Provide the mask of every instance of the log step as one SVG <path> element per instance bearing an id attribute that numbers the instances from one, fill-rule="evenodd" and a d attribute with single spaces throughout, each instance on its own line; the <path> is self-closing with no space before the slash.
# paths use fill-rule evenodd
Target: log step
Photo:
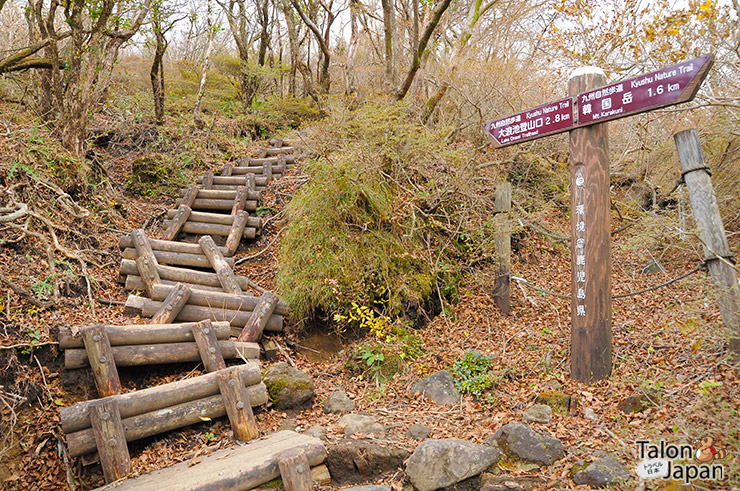
<path id="1" fill-rule="evenodd" d="M 174 241 L 168 241 L 149 238 L 149 242 L 153 250 L 166 252 L 203 255 L 200 245 L 196 243 L 189 243 Z M 121 237 L 119 241 L 119 249 L 134 248 L 133 238 L 128 234 Z M 225 255 L 229 254 L 228 248 L 222 246 L 218 249 Z"/>
<path id="2" fill-rule="evenodd" d="M 234 198 L 230 199 L 210 199 L 195 198 L 191 207 L 192 210 L 223 210 L 231 212 L 234 205 Z M 243 183 L 224 186 L 220 185 L 218 186 L 214 185 L 214 190 L 231 190 L 235 194 L 237 188 L 244 185 Z M 245 211 L 257 211 L 257 200 L 250 200 L 248 199 L 245 204 Z M 182 197 L 176 200 L 176 206 L 180 206 L 183 201 Z"/>
<path id="3" fill-rule="evenodd" d="M 206 456 L 197 457 L 197 466 L 191 461 L 185 461 L 165 469 L 131 479 L 120 481 L 103 489 L 126 491 L 141 491 L 155 489 L 164 489 L 173 491 L 223 489 L 238 490 L 249 490 L 276 479 L 281 476 L 278 461 L 280 455 L 289 450 L 303 450 L 311 467 L 318 466 L 326 460 L 326 450 L 323 443 L 319 439 L 290 431 L 280 431 L 263 440 L 254 441 L 246 445 L 220 450 Z"/>
<path id="4" fill-rule="evenodd" d="M 187 220 L 180 229 L 181 232 L 198 235 L 214 235 L 227 237 L 231 234 L 232 225 L 224 225 L 216 223 L 200 222 Z M 242 238 L 251 240 L 257 237 L 258 233 L 258 228 L 251 226 L 245 226 L 242 233 Z M 165 220 L 164 225 L 166 228 L 171 222 L 171 220 Z M 231 255 L 231 252 L 227 252 L 224 256 Z M 227 215 L 227 217 L 231 217 L 231 221 L 233 222 L 233 216 Z"/>
<path id="5" fill-rule="evenodd" d="M 161 264 L 176 266 L 183 266 L 203 268 L 211 268 L 211 264 L 203 253 L 195 254 L 162 251 L 154 250 L 154 255 L 160 265 Z M 137 251 L 133 248 L 125 248 L 122 253 L 122 257 L 125 259 L 135 260 L 138 256 Z M 226 260 L 232 268 L 234 265 L 234 258 L 227 257 Z M 169 210 L 174 212 L 176 210 Z"/>
<path id="6" fill-rule="evenodd" d="M 232 226 L 234 219 L 234 215 L 228 215 L 226 214 L 192 211 L 187 221 L 198 223 L 207 223 Z M 254 216 L 248 216 L 246 226 L 260 230 L 262 227 L 262 218 Z M 171 219 L 176 215 L 176 210 L 167 210 L 167 218 Z"/>
<path id="7" fill-rule="evenodd" d="M 233 201 L 236 197 L 237 193 L 236 190 L 201 189 L 200 188 L 197 194 L 197 198 L 204 199 L 224 199 Z M 247 200 L 258 201 L 261 197 L 261 193 L 257 191 L 252 191 L 248 190 L 247 195 Z M 181 196 L 184 196 L 187 192 L 189 188 L 181 188 L 179 191 Z"/>
<path id="8" fill-rule="evenodd" d="M 118 346 L 131 345 L 188 342 L 193 340 L 191 329 L 196 323 L 189 323 L 152 324 L 132 325 L 102 325 L 112 347 Z M 62 326 L 59 330 L 59 345 L 62 350 L 84 347 L 84 342 L 78 329 L 77 336 L 73 335 L 73 328 Z M 212 326 L 218 339 L 229 339 L 230 327 L 228 322 L 213 322 Z"/>
<path id="9" fill-rule="evenodd" d="M 262 167 L 265 163 L 274 164 L 279 164 L 280 156 L 269 156 L 271 157 L 256 158 L 252 157 L 252 158 L 245 157 L 237 161 L 238 166 L 243 167 L 252 167 L 250 166 L 258 167 Z M 287 165 L 291 165 L 295 164 L 295 156 L 291 155 L 285 155 L 284 157 Z"/>
<path id="10" fill-rule="evenodd" d="M 162 280 L 166 280 L 206 286 L 222 287 L 217 274 L 163 265 L 159 265 L 156 269 Z M 124 259 L 121 261 L 120 272 L 122 276 L 132 275 L 137 276 L 139 273 L 136 267 L 135 261 Z M 243 290 L 248 290 L 252 284 L 246 277 L 237 276 L 236 280 L 239 286 Z"/>

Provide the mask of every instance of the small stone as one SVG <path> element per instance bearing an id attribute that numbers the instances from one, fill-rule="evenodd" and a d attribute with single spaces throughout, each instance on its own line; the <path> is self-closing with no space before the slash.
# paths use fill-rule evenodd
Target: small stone
<path id="1" fill-rule="evenodd" d="M 523 422 L 528 423 L 532 422 L 535 423 L 547 424 L 551 423 L 552 409 L 550 406 L 542 404 L 536 404 L 530 408 L 523 413 Z"/>
<path id="2" fill-rule="evenodd" d="M 578 401 L 576 397 L 564 393 L 560 391 L 549 391 L 540 393 L 536 396 L 535 401 L 537 404 L 548 405 L 556 413 L 565 415 L 570 414 L 574 414 L 578 406 Z"/>
<path id="3" fill-rule="evenodd" d="M 598 418 L 597 414 L 595 413 L 593 409 L 587 407 L 583 409 L 583 414 L 586 419 L 595 420 L 599 419 Z"/>
<path id="4" fill-rule="evenodd" d="M 283 421 L 282 421 L 279 427 L 278 431 L 286 431 L 284 430 L 292 431 L 296 429 L 297 425 L 295 421 L 291 420 L 285 420 Z"/>
<path id="5" fill-rule="evenodd" d="M 441 440 L 427 440 L 419 445 L 407 462 L 406 473 L 415 487 L 421 491 L 431 491 L 457 483 L 480 473 L 498 461 L 501 455 L 496 448 L 484 445 L 480 445 L 457 439 L 445 439 Z"/>
<path id="6" fill-rule="evenodd" d="M 321 426 L 317 424 L 309 428 L 305 433 L 315 438 L 323 440 L 327 440 L 326 434 L 326 430 Z"/>
<path id="7" fill-rule="evenodd" d="M 337 391 L 332 393 L 324 405 L 324 411 L 326 414 L 350 412 L 355 408 L 353 401 L 342 391 Z"/>
<path id="8" fill-rule="evenodd" d="M 276 408 L 281 409 L 285 409 L 298 406 L 312 399 L 314 394 L 314 385 L 310 378 L 306 373 L 295 368 L 283 362 L 279 362 L 269 368 L 264 375 L 263 380 L 268 390 L 271 399 Z"/>
<path id="9" fill-rule="evenodd" d="M 429 426 L 421 424 L 414 424 L 406 431 L 406 436 L 418 440 L 424 440 L 428 437 L 432 430 Z"/>
<path id="10" fill-rule="evenodd" d="M 461 399 L 461 395 L 457 389 L 450 373 L 443 370 L 435 373 L 418 381 L 412 388 L 412 393 L 416 395 L 418 394 L 427 399 L 429 399 L 439 405 L 453 405 L 459 403 Z"/>
<path id="11" fill-rule="evenodd" d="M 385 432 L 385 427 L 377 422 L 372 416 L 357 414 L 347 414 L 338 421 L 338 426 L 343 427 L 345 436 L 349 436 L 356 433 L 372 434 L 373 433 L 381 433 Z"/>
<path id="12" fill-rule="evenodd" d="M 656 259 L 650 258 L 647 263 L 641 270 L 641 274 L 649 274 L 658 273 L 664 270 L 663 265 Z"/>
<path id="13" fill-rule="evenodd" d="M 525 461 L 547 466 L 564 457 L 564 447 L 560 440 L 537 432 L 527 425 L 520 423 L 511 423 L 499 428 L 485 443 L 489 445 L 498 445 L 505 453 Z"/>
<path id="14" fill-rule="evenodd" d="M 341 491 L 391 491 L 391 488 L 385 485 L 359 485 L 361 486 L 356 486 L 345 488 Z"/>
<path id="15" fill-rule="evenodd" d="M 573 480 L 576 484 L 594 487 L 602 487 L 614 483 L 619 480 L 624 481 L 630 479 L 630 472 L 615 457 L 607 455 L 608 456 L 599 459 L 593 462 L 584 468 L 582 468 L 573 474 Z"/>
<path id="16" fill-rule="evenodd" d="M 538 477 L 530 477 L 503 475 L 496 475 L 485 473 L 481 475 L 480 491 L 532 491 L 546 489 L 546 482 Z"/>

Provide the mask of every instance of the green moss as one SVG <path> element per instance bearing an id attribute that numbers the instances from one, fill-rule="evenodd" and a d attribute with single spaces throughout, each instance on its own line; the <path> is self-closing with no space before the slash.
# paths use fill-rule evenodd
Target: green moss
<path id="1" fill-rule="evenodd" d="M 568 414 L 571 406 L 574 402 L 571 396 L 559 391 L 553 391 L 551 392 L 544 392 L 538 395 L 535 400 L 536 403 L 550 406 L 555 413 L 562 414 Z"/>
<path id="2" fill-rule="evenodd" d="M 127 189 L 133 193 L 148 196 L 172 191 L 178 187 L 185 184 L 185 180 L 183 175 L 171 158 L 162 154 L 150 154 L 136 159 L 132 164 L 132 173 L 127 182 Z"/>

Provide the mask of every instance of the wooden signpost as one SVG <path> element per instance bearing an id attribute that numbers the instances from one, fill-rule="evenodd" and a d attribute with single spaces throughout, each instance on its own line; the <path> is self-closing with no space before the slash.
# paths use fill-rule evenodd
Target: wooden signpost
<path id="1" fill-rule="evenodd" d="M 571 378 L 590 383 L 606 378 L 611 372 L 611 270 L 610 235 L 608 132 L 605 122 L 692 100 L 713 63 L 715 57 L 710 54 L 607 86 L 604 71 L 593 67 L 579 68 L 570 75 L 568 86 L 569 97 L 486 123 L 484 129 L 498 148 L 564 132 L 570 131 L 571 217 L 571 251 L 572 271 L 571 304 Z"/>

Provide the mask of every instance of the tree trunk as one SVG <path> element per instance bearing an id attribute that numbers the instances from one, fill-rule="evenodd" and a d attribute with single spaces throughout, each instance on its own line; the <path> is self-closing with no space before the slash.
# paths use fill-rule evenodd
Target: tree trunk
<path id="1" fill-rule="evenodd" d="M 201 113 L 201 104 L 205 89 L 207 75 L 213 43 L 214 31 L 211 21 L 211 5 L 209 1 L 208 8 L 208 15 L 207 19 L 208 33 L 207 45 L 203 63 L 202 72 L 199 90 L 193 112 L 195 124 L 198 129 L 203 129 L 205 125 Z"/>
<path id="2" fill-rule="evenodd" d="M 156 41 L 154 57 L 150 73 L 151 84 L 153 93 L 155 116 L 155 122 L 158 126 L 164 124 L 164 103 L 165 85 L 163 63 L 163 57 L 167 48 L 167 42 L 162 27 L 160 19 L 154 19 L 153 25 Z"/>
<path id="3" fill-rule="evenodd" d="M 350 12 L 351 34 L 345 67 L 347 82 L 346 94 L 355 94 L 357 91 L 357 76 L 355 66 L 355 60 L 359 38 L 357 26 L 357 19 L 359 7 L 359 0 L 350 0 Z"/>
<path id="4" fill-rule="evenodd" d="M 394 8 L 394 0 L 381 0 L 383 14 L 384 34 L 385 56 L 385 81 L 387 89 L 392 89 L 395 85 L 395 77 L 393 51 L 393 36 L 395 15 Z"/>

